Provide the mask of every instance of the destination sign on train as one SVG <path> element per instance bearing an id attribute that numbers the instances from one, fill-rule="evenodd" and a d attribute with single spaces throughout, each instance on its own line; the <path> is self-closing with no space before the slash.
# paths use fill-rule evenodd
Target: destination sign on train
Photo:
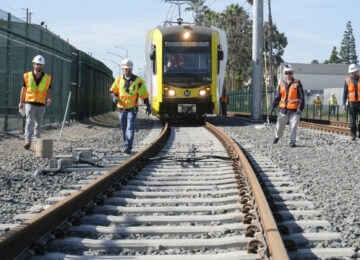
<path id="1" fill-rule="evenodd" d="M 197 42 L 191 41 L 193 42 L 165 42 L 165 46 L 174 47 L 209 47 L 209 42 Z"/>

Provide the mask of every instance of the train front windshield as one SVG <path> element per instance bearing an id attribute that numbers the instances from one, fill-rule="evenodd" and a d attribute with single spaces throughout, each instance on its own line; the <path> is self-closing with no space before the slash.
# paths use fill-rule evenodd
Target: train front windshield
<path id="1" fill-rule="evenodd" d="M 163 62 L 164 66 L 163 71 L 163 82 L 166 84 L 171 84 L 188 87 L 211 83 L 211 48 L 209 42 L 165 42 L 164 47 L 164 58 Z"/>

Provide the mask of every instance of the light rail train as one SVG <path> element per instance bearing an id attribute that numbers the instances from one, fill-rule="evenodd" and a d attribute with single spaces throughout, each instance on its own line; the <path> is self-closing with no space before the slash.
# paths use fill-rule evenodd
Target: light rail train
<path id="1" fill-rule="evenodd" d="M 217 28 L 211 28 L 199 26 L 181 25 L 177 26 L 158 27 L 148 31 L 145 49 L 146 59 L 146 65 L 145 78 L 150 91 L 153 113 L 163 119 L 176 119 L 191 118 L 200 119 L 207 114 L 219 114 L 219 99 L 222 92 L 226 63 L 227 51 L 226 37 L 225 32 Z"/>

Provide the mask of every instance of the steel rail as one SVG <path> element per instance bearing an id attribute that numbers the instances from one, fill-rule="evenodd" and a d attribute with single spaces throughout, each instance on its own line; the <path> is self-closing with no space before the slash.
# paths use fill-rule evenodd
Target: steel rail
<path id="1" fill-rule="evenodd" d="M 302 127 L 319 130 L 327 132 L 331 132 L 333 133 L 347 135 L 351 135 L 350 127 L 350 123 L 348 122 L 334 121 L 315 119 L 310 119 L 304 118 L 306 119 L 301 119 L 300 123 L 299 121 L 299 126 Z M 250 117 L 250 113 L 230 112 L 228 112 L 229 115 L 248 118 Z M 271 121 L 276 122 L 277 117 L 275 115 L 271 115 L 270 118 Z M 264 120 L 265 120 L 265 116 L 263 115 Z"/>
<path id="2" fill-rule="evenodd" d="M 226 144 L 230 146 L 241 162 L 242 168 L 247 176 L 250 185 L 252 190 L 253 195 L 257 204 L 257 208 L 260 218 L 260 223 L 262 224 L 265 238 L 269 249 L 269 258 L 278 260 L 279 259 L 284 260 L 289 259 L 288 255 L 275 221 L 262 189 L 254 172 L 251 166 L 246 157 L 238 145 L 226 134 L 223 131 L 208 123 L 204 127 L 217 136 L 221 142 Z"/>
<path id="3" fill-rule="evenodd" d="M 166 122 L 163 128 L 161 134 L 151 143 L 138 153 L 117 167 L 109 171 L 95 181 L 75 192 L 63 200 L 59 202 L 32 218 L 26 221 L 7 232 L 0 237 L 0 255 L 2 260 L 8 260 L 13 259 L 25 250 L 29 248 L 40 239 L 61 224 L 65 220 L 83 208 L 98 197 L 102 193 L 130 170 L 143 162 L 144 158 L 152 157 L 158 153 L 167 141 L 170 134 L 170 128 Z"/>
<path id="4" fill-rule="evenodd" d="M 337 133 L 335 134 L 351 135 L 351 130 L 348 128 L 341 127 L 330 125 L 326 125 L 313 123 L 307 122 L 300 122 L 299 125 L 300 126 L 302 127 L 314 129 L 323 131 L 328 132 Z"/>

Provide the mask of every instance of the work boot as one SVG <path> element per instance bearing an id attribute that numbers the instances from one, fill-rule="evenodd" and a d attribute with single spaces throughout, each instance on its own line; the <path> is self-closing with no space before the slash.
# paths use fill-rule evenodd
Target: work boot
<path id="1" fill-rule="evenodd" d="M 274 142 L 274 144 L 278 143 L 279 139 L 280 138 L 274 138 L 273 144 Z"/>
<path id="2" fill-rule="evenodd" d="M 131 149 L 127 148 L 125 148 L 124 152 L 127 154 L 131 154 Z"/>
<path id="3" fill-rule="evenodd" d="M 290 147 L 295 148 L 293 147 L 297 147 L 296 146 L 295 142 L 290 142 Z"/>
<path id="4" fill-rule="evenodd" d="M 31 143 L 30 142 L 26 142 L 24 145 L 24 149 L 29 150 L 31 146 Z"/>
<path id="5" fill-rule="evenodd" d="M 351 136 L 351 140 L 356 140 L 356 134 L 352 134 Z"/>

